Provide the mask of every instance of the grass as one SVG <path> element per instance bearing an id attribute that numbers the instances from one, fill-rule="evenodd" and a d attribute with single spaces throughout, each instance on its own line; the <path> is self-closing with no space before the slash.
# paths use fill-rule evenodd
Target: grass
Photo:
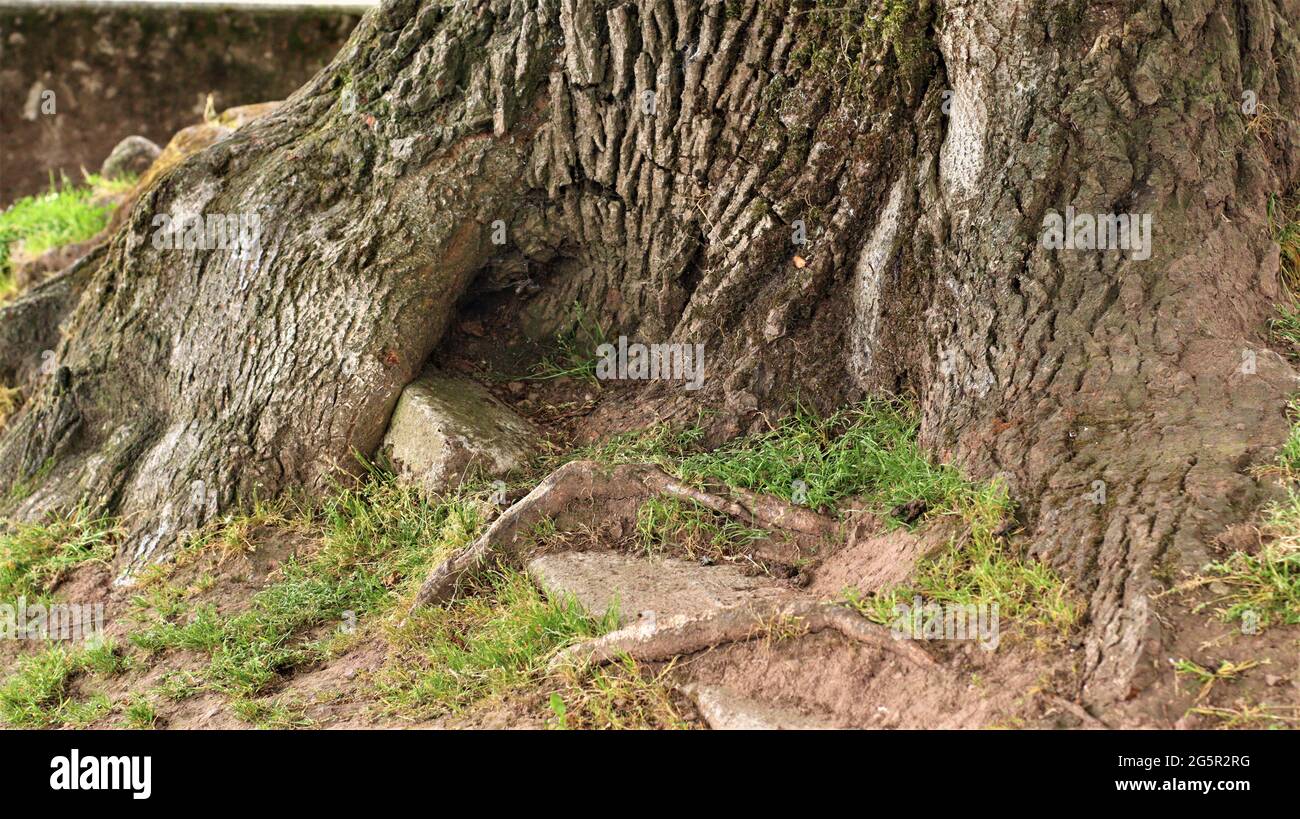
<path id="1" fill-rule="evenodd" d="M 1293 296 L 1300 293 L 1300 201 L 1270 195 L 1267 210 L 1270 226 L 1281 251 L 1281 273 L 1289 293 Z M 1291 315 L 1290 321 L 1294 322 L 1295 314 L 1293 305 L 1287 312 Z"/>
<path id="2" fill-rule="evenodd" d="M 1222 661 L 1217 669 L 1209 669 L 1187 659 L 1175 659 L 1171 660 L 1176 675 L 1190 677 L 1195 681 L 1200 683 L 1201 687 L 1196 697 L 1198 703 L 1207 697 L 1215 684 L 1222 681 L 1230 681 L 1235 679 L 1245 672 L 1262 664 L 1260 661 L 1247 661 L 1240 663 L 1234 663 L 1226 660 Z"/>
<path id="3" fill-rule="evenodd" d="M 850 588 L 845 595 L 864 615 L 878 622 L 892 623 L 894 607 L 920 594 L 927 602 L 998 605 L 1000 617 L 1017 621 L 1042 636 L 1059 637 L 1068 633 L 1083 616 L 1083 604 L 1054 570 L 1042 563 L 1016 556 L 999 533 L 1013 510 L 1004 486 L 970 481 L 953 466 L 932 463 L 918 443 L 916 412 L 906 403 L 877 400 L 865 402 L 824 417 L 802 410 L 762 433 L 741 438 L 712 451 L 701 451 L 703 434 L 697 427 L 684 430 L 657 428 L 640 435 L 624 435 L 576 454 L 609 463 L 650 462 L 697 486 L 720 484 L 768 494 L 838 515 L 845 506 L 863 506 L 900 526 L 887 513 L 899 505 L 921 499 L 927 510 L 923 520 L 950 517 L 961 521 L 964 534 L 936 557 L 920 562 L 913 583 L 865 597 Z M 661 551 L 670 543 L 686 546 L 690 555 L 727 553 L 762 535 L 718 514 L 675 499 L 656 498 L 643 505 L 638 514 L 638 534 L 648 551 Z"/>
<path id="4" fill-rule="evenodd" d="M 139 730 L 148 730 L 156 727 L 158 720 L 157 712 L 151 701 L 146 696 L 133 696 L 128 700 L 124 710 L 124 715 L 127 727 Z"/>
<path id="5" fill-rule="evenodd" d="M 42 651 L 20 659 L 13 674 L 0 687 L 0 720 L 11 727 L 83 726 L 96 720 L 112 708 L 106 697 L 94 696 L 80 701 L 69 694 L 69 683 L 79 673 L 108 677 L 127 669 L 127 661 L 112 641 L 92 641 L 78 646 L 54 641 Z M 14 601 L 25 596 L 32 602 L 48 602 L 51 590 L 69 570 L 91 562 L 107 563 L 113 556 L 119 532 L 111 520 L 93 517 L 79 511 L 63 519 L 40 524 L 8 523 L 0 534 L 0 601 Z"/>
<path id="6" fill-rule="evenodd" d="M 1286 484 L 1293 484 L 1300 480 L 1300 423 L 1294 423 L 1279 452 L 1274 471 L 1278 472 Z M 1288 406 L 1288 415 L 1294 420 L 1300 417 L 1300 398 L 1293 398 Z"/>
<path id="7" fill-rule="evenodd" d="M 76 675 L 85 673 L 107 678 L 125 669 L 125 663 L 112 642 L 107 641 L 82 647 L 53 644 L 43 651 L 24 658 L 19 662 L 16 672 L 0 686 L 0 720 L 11 727 L 24 728 L 57 726 L 84 727 L 105 714 L 112 708 L 108 698 L 96 694 L 85 700 L 76 700 L 70 694 L 70 683 Z"/>
<path id="8" fill-rule="evenodd" d="M 674 546 L 682 549 L 688 558 L 719 557 L 745 551 L 747 545 L 768 536 L 765 531 L 747 527 L 727 515 L 711 510 L 696 502 L 669 497 L 656 497 L 647 501 L 639 508 L 636 528 L 639 539 L 647 554 L 660 554 L 669 552 Z"/>
<path id="9" fill-rule="evenodd" d="M 300 702 L 288 697 L 255 699 L 241 697 L 233 700 L 232 709 L 240 719 L 262 729 L 280 729 L 312 727 L 315 723 L 305 715 L 305 708 Z"/>
<path id="10" fill-rule="evenodd" d="M 86 174 L 83 185 L 74 185 L 65 177 L 56 182 L 51 175 L 50 186 L 45 193 L 19 199 L 0 214 L 0 301 L 14 293 L 13 265 L 20 260 L 33 258 L 52 248 L 89 239 L 103 229 L 108 223 L 112 210 L 111 205 L 96 205 L 93 200 L 104 193 L 115 193 L 131 188 L 135 179 L 108 180 L 93 174 Z"/>
<path id="11" fill-rule="evenodd" d="M 391 654 L 375 685 L 382 704 L 401 713 L 448 713 L 538 679 L 551 653 L 576 640 L 603 632 L 613 621 L 590 618 L 572 601 L 549 601 L 523 574 L 502 570 L 484 581 L 478 593 L 444 607 L 427 607 L 399 624 L 415 585 L 435 561 L 469 542 L 481 528 L 486 492 L 468 489 L 457 495 L 430 499 L 387 478 L 376 476 L 358 488 L 341 490 L 318 509 L 298 513 L 301 518 L 263 508 L 256 515 L 278 527 L 292 526 L 310 529 L 320 548 L 285 560 L 275 581 L 253 597 L 246 610 L 223 616 L 213 605 L 190 605 L 191 592 L 182 582 L 153 581 L 135 600 L 141 627 L 131 635 L 132 644 L 152 654 L 174 648 L 208 653 L 209 665 L 201 675 L 177 673 L 164 681 L 158 692 L 169 699 L 181 699 L 207 689 L 230 696 L 233 707 L 242 720 L 264 727 L 291 727 L 306 724 L 300 711 L 260 696 L 292 669 L 329 658 L 341 624 L 350 617 L 372 632 L 386 631 Z M 244 549 L 253 534 L 248 518 L 232 518 L 193 547 L 202 550 Z"/>
<path id="12" fill-rule="evenodd" d="M 605 331 L 580 303 L 574 303 L 572 310 L 572 319 L 568 327 L 556 335 L 555 350 L 533 366 L 529 374 L 522 380 L 548 380 L 560 378 L 574 378 L 586 380 L 598 386 L 599 382 L 596 377 L 599 358 L 596 351 L 607 340 Z"/>
<path id="13" fill-rule="evenodd" d="M 432 715 L 458 712 L 475 702 L 501 695 L 541 678 L 548 660 L 561 648 L 587 638 L 598 636 L 616 626 L 617 614 L 612 612 L 601 618 L 589 617 L 574 600 L 549 600 L 523 573 L 501 568 L 485 579 L 479 594 L 462 598 L 445 607 L 429 607 L 413 614 L 406 623 L 394 629 L 389 640 L 394 649 L 377 685 L 383 700 L 394 713 Z"/>
<path id="14" fill-rule="evenodd" d="M 119 531 L 112 520 L 94 517 L 79 511 L 66 518 L 42 524 L 8 524 L 6 530 L 0 533 L 0 600 L 12 600 L 22 596 L 44 598 L 66 573 L 77 566 L 92 562 L 108 563 L 113 556 Z"/>
<path id="15" fill-rule="evenodd" d="M 161 696 L 169 701 L 178 702 L 187 699 L 202 690 L 202 680 L 196 675 L 190 672 L 182 671 L 168 671 L 163 676 L 155 690 Z"/>
<path id="16" fill-rule="evenodd" d="M 822 417 L 804 408 L 762 433 L 740 438 L 712 451 L 701 451 L 703 432 L 697 427 L 680 430 L 657 428 L 641 434 L 622 434 L 599 446 L 580 451 L 575 455 L 611 463 L 653 462 L 683 480 L 699 486 L 714 483 L 768 494 L 816 509 L 833 511 L 844 501 L 858 497 L 874 508 L 887 509 L 914 500 L 922 500 L 933 515 L 960 513 L 983 500 L 980 489 L 952 466 L 932 464 L 917 442 L 918 421 L 911 405 L 874 399 Z"/>
<path id="17" fill-rule="evenodd" d="M 680 467 L 680 477 L 695 482 L 716 482 L 802 503 L 814 509 L 833 509 L 847 498 L 859 496 L 870 505 L 881 509 L 920 499 L 936 514 L 954 512 L 973 499 L 974 487 L 953 467 L 933 464 L 917 444 L 918 420 L 908 404 L 872 400 L 821 418 L 803 409 L 766 432 L 743 438 L 712 451 L 685 458 Z"/>
<path id="18" fill-rule="evenodd" d="M 342 489 L 296 523 L 315 530 L 321 545 L 313 554 L 293 556 L 280 567 L 276 581 L 253 597 L 247 610 L 224 617 L 213 606 L 186 607 L 186 594 L 166 585 L 137 599 L 137 614 L 153 620 L 131 634 L 132 643 L 149 652 L 186 648 L 211 654 L 204 685 L 231 695 L 248 698 L 261 693 L 289 669 L 327 657 L 333 636 L 344 621 L 393 610 L 408 587 L 434 559 L 464 544 L 479 527 L 480 499 L 474 496 L 459 497 L 431 505 L 418 490 L 377 476 L 355 489 Z M 196 548 L 221 547 L 248 537 L 248 520 L 233 518 Z M 280 525 L 287 525 L 290 519 L 279 516 Z"/>
<path id="19" fill-rule="evenodd" d="M 53 458 L 48 458 L 30 477 L 16 479 L 11 485 L 8 493 L 10 502 L 17 502 L 27 499 L 35 490 L 46 479 L 53 468 L 54 464 Z"/>
<path id="20" fill-rule="evenodd" d="M 1022 558 L 1010 552 L 1006 544 L 992 534 L 992 525 L 1005 501 L 1005 495 L 998 488 L 991 488 L 984 506 L 976 505 L 970 509 L 968 536 L 932 558 L 921 560 L 911 582 L 865 598 L 852 589 L 847 592 L 848 601 L 874 622 L 889 625 L 896 621 L 898 608 L 919 596 L 927 603 L 986 606 L 997 605 L 999 617 L 1016 623 L 1051 643 L 1067 636 L 1084 614 L 1084 604 L 1065 581 L 1050 567 L 1039 561 Z"/>
<path id="21" fill-rule="evenodd" d="M 1223 622 L 1240 622 L 1254 634 L 1271 626 L 1300 624 L 1300 495 L 1296 492 L 1300 481 L 1300 399 L 1299 395 L 1289 402 L 1287 412 L 1293 423 L 1273 464 L 1260 473 L 1275 476 L 1285 489 L 1286 497 L 1265 506 L 1259 528 L 1261 539 L 1259 548 L 1253 552 L 1238 550 L 1206 566 L 1200 574 L 1177 588 L 1190 589 L 1206 586 L 1216 581 L 1227 586 L 1229 591 L 1210 603 L 1202 604 L 1197 611 L 1211 604 Z M 1292 300 L 1281 306 L 1271 324 L 1271 331 L 1275 338 L 1300 352 L 1300 304 L 1294 300 L 1300 281 L 1300 205 L 1272 196 L 1268 208 L 1270 223 L 1281 250 L 1283 279 Z"/>
<path id="22" fill-rule="evenodd" d="M 660 425 L 644 430 L 635 430 L 616 434 L 597 444 L 576 449 L 556 459 L 547 468 L 556 468 L 564 462 L 574 460 L 594 460 L 609 464 L 642 463 L 654 463 L 671 472 L 680 460 L 695 452 L 700 451 L 704 434 L 698 425 L 682 429 L 666 425 Z"/>
<path id="23" fill-rule="evenodd" d="M 301 708 L 268 696 L 293 670 L 329 660 L 361 635 L 384 640 L 388 653 L 382 668 L 363 678 L 384 710 L 410 717 L 439 717 L 528 690 L 554 693 L 545 706 L 554 727 L 685 726 L 662 677 L 627 663 L 604 669 L 564 669 L 558 690 L 546 664 L 562 648 L 613 628 L 617 613 L 594 618 L 572 600 L 550 599 L 519 571 L 502 567 L 481 577 L 468 596 L 403 617 L 416 588 L 434 563 L 473 540 L 483 528 L 491 488 L 470 486 L 434 499 L 377 473 L 316 503 L 258 503 L 245 514 L 229 516 L 200 534 L 169 568 L 156 568 L 142 577 L 133 604 L 131 646 L 149 656 L 176 649 L 204 654 L 206 667 L 169 673 L 143 700 L 126 703 L 128 724 L 146 724 L 145 708 L 212 690 L 226 696 L 240 718 L 254 725 L 288 727 L 306 724 Z M 823 418 L 803 411 L 763 432 L 706 452 L 700 428 L 657 428 L 576 454 L 612 462 L 654 462 L 686 482 L 702 486 L 721 484 L 767 493 L 837 514 L 862 505 L 880 514 L 903 502 L 924 499 L 928 517 L 956 516 L 965 530 L 948 551 L 923 565 L 916 585 L 856 601 L 867 614 L 917 590 L 933 600 L 1000 603 L 1003 614 L 1066 628 L 1078 614 L 1064 584 L 1045 566 L 1018 558 L 996 534 L 1012 509 L 1002 487 L 968 481 L 953 467 L 931 463 L 917 443 L 913 411 L 905 404 L 867 402 Z M 6 591 L 40 590 L 68 566 L 109 556 L 110 529 L 83 519 L 20 532 Z M 739 550 L 762 534 L 692 503 L 658 497 L 642 505 L 637 531 L 652 552 L 682 545 L 701 556 Z M 65 692 L 70 675 L 97 667 L 88 659 L 53 654 L 21 670 L 8 685 L 10 709 L 23 724 L 59 724 L 92 718 L 93 704 L 69 702 Z M 276 568 L 270 582 L 239 610 L 224 610 L 208 597 L 221 562 L 249 552 L 271 537 L 295 537 L 303 546 Z"/>
<path id="24" fill-rule="evenodd" d="M 684 717 L 674 700 L 668 677 L 671 671 L 671 665 L 652 675 L 647 673 L 631 658 L 624 659 L 585 674 L 570 670 L 567 674 L 564 687 L 551 693 L 547 704 L 551 715 L 547 726 L 556 730 L 688 729 L 694 727 Z"/>
<path id="25" fill-rule="evenodd" d="M 1293 486 L 1287 488 L 1287 499 L 1266 506 L 1261 528 L 1262 542 L 1257 552 L 1235 551 L 1222 560 L 1210 563 L 1201 577 L 1195 578 L 1189 586 L 1202 586 L 1213 580 L 1225 584 L 1230 590 L 1215 602 L 1217 615 L 1225 622 L 1250 622 L 1250 632 L 1258 633 L 1271 626 L 1300 624 L 1300 495 Z"/>
<path id="26" fill-rule="evenodd" d="M 1187 712 L 1219 719 L 1219 728 L 1224 729 L 1252 728 L 1257 729 L 1286 729 L 1300 724 L 1300 706 L 1284 705 L 1254 704 L 1244 700 L 1238 700 L 1233 708 L 1225 707 L 1203 706 L 1194 707 Z"/>
<path id="27" fill-rule="evenodd" d="M 1296 348 L 1300 348 L 1300 305 L 1292 304 L 1283 304 L 1278 309 L 1278 315 L 1270 321 L 1270 328 L 1274 337 Z"/>

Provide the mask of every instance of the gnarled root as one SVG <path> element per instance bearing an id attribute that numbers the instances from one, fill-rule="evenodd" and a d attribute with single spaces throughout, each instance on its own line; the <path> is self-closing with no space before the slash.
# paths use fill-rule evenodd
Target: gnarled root
<path id="1" fill-rule="evenodd" d="M 701 615 L 677 615 L 666 618 L 647 617 L 632 625 L 570 647 L 557 654 L 550 663 L 552 668 L 568 665 L 603 664 L 627 656 L 639 661 L 656 662 L 694 653 L 726 643 L 746 641 L 792 627 L 805 634 L 831 629 L 854 641 L 887 651 L 922 670 L 935 671 L 942 668 L 928 653 L 913 642 L 893 638 L 886 629 L 837 604 L 804 598 L 715 610 Z"/>
<path id="2" fill-rule="evenodd" d="M 689 500 L 780 535 L 796 547 L 815 544 L 838 534 L 837 521 L 773 498 L 733 489 L 721 495 L 686 485 L 650 464 L 632 464 L 606 467 L 591 461 L 574 461 L 554 470 L 531 492 L 508 509 L 475 542 L 434 569 L 419 590 L 411 609 L 454 598 L 464 581 L 497 560 L 517 561 L 530 529 L 544 519 L 556 517 L 574 502 L 599 502 L 606 514 L 634 516 L 638 502 L 660 494 Z"/>

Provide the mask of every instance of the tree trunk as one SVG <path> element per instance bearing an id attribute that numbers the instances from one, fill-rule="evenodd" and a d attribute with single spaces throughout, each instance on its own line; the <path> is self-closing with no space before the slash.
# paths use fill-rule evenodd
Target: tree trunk
<path id="1" fill-rule="evenodd" d="M 92 267 L 45 304 L 70 304 L 53 367 L 32 369 L 31 398 L 0 441 L 0 475 L 34 489 L 11 511 L 28 517 L 82 502 L 132 521 L 126 571 L 162 556 L 179 535 L 229 507 L 296 487 L 316 488 L 377 446 L 399 392 L 419 371 L 478 275 L 527 267 L 544 273 L 524 318 L 545 329 L 578 300 L 606 326 L 643 340 L 705 344 L 706 388 L 656 392 L 660 412 L 719 408 L 733 430 L 801 398 L 827 407 L 874 392 L 912 392 L 921 399 L 924 442 L 977 475 L 1008 480 L 1035 553 L 1062 569 L 1091 597 L 1086 677 L 1097 700 L 1127 698 L 1154 668 L 1161 636 L 1147 601 L 1165 571 L 1203 563 L 1210 538 L 1254 509 L 1260 489 L 1248 470 L 1284 438 L 1292 368 L 1266 348 L 1265 322 L 1280 292 L 1278 252 L 1267 225 L 1266 197 L 1298 182 L 1296 123 L 1282 118 L 1300 104 L 1298 0 L 1155 2 L 888 0 L 860 4 L 814 0 L 481 0 L 448 4 L 396 0 L 369 12 L 335 62 L 271 114 L 187 160 L 146 193 Z M 158 250 L 150 240 L 154 214 L 257 213 L 263 227 L 257 253 Z M 1151 254 L 1049 249 L 1040 238 L 1047 214 L 1151 214 Z M 41 355 L 29 333 L 0 336 L 13 361 Z M 1261 106 L 1244 115 L 1245 91 Z"/>

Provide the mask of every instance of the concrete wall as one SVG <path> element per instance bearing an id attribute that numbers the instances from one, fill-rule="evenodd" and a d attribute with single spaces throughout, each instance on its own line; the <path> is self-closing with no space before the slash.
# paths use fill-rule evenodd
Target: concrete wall
<path id="1" fill-rule="evenodd" d="M 139 133 L 163 146 L 174 132 L 201 119 L 207 94 L 212 92 L 216 109 L 285 98 L 331 60 L 345 42 L 368 2 L 326 5 L 189 2 L 141 3 L 51 2 L 25 3 L 0 0 L 0 206 L 46 187 L 50 170 L 80 179 L 80 168 L 95 171 L 120 138 Z M 47 113 L 50 98 L 46 91 L 53 91 L 53 113 Z"/>

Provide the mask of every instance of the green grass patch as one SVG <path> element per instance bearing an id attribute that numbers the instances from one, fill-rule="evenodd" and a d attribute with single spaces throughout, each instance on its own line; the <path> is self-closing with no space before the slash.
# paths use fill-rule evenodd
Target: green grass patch
<path id="1" fill-rule="evenodd" d="M 1201 588 L 1216 582 L 1229 586 L 1229 592 L 1195 607 L 1198 612 L 1210 606 L 1223 622 L 1240 623 L 1244 634 L 1257 633 L 1271 626 L 1300 624 L 1300 493 L 1300 395 L 1290 400 L 1286 412 L 1293 423 L 1274 463 L 1258 470 L 1261 475 L 1273 475 L 1286 490 L 1286 498 L 1266 504 L 1261 514 L 1259 548 L 1252 552 L 1237 550 L 1221 560 L 1208 564 L 1200 574 L 1174 588 L 1179 591 Z M 1282 249 L 1283 277 L 1292 300 L 1278 308 L 1278 315 L 1270 322 L 1273 337 L 1291 346 L 1293 354 L 1300 354 L 1300 304 L 1294 300 L 1300 280 L 1300 207 L 1273 197 L 1269 204 L 1269 215 L 1275 237 Z"/>
<path id="2" fill-rule="evenodd" d="M 522 573 L 498 572 L 485 579 L 479 593 L 443 607 L 428 607 L 396 625 L 418 583 L 436 561 L 470 542 L 481 531 L 488 492 L 466 488 L 461 494 L 435 499 L 378 475 L 356 489 L 345 489 L 297 519 L 261 513 L 277 525 L 307 528 L 320 547 L 284 561 L 274 582 L 256 595 L 245 610 L 224 616 L 211 605 L 189 605 L 190 592 L 177 581 L 149 583 L 134 602 L 141 625 L 129 639 L 147 652 L 181 649 L 204 652 L 211 658 L 202 675 L 174 675 L 159 686 L 160 695 L 179 700 L 206 689 L 226 693 L 241 720 L 264 727 L 292 727 L 305 724 L 300 712 L 260 696 L 292 669 L 330 658 L 346 623 L 389 630 L 390 658 L 376 685 L 383 703 L 402 713 L 447 713 L 536 678 L 555 649 L 601 632 L 611 623 L 587 617 L 575 602 L 549 602 Z M 244 518 L 233 518 L 199 540 L 196 549 L 246 548 L 253 533 Z"/>
<path id="3" fill-rule="evenodd" d="M 1003 485 L 969 483 L 947 500 L 945 514 L 955 515 L 964 525 L 964 533 L 953 540 L 947 549 L 918 563 L 911 582 L 866 598 L 849 589 L 848 600 L 872 621 L 887 625 L 896 622 L 900 605 L 911 605 L 918 596 L 927 604 L 966 606 L 998 606 L 999 619 L 1005 619 L 1050 642 L 1064 638 L 1078 624 L 1085 610 L 1084 603 L 1056 571 L 1041 561 L 1020 556 L 998 532 L 1013 508 Z"/>
<path id="4" fill-rule="evenodd" d="M 86 646 L 71 646 L 55 643 L 43 651 L 24 658 L 18 663 L 17 670 L 0 687 L 0 720 L 10 727 L 33 728 L 58 726 L 81 727 L 93 722 L 111 709 L 111 704 L 107 697 L 96 695 L 84 700 L 75 700 L 70 693 L 69 686 L 75 675 L 86 673 L 107 678 L 125 669 L 125 662 L 110 640 Z"/>
<path id="5" fill-rule="evenodd" d="M 857 495 L 876 508 L 884 508 L 915 500 L 923 500 L 934 514 L 956 513 L 975 499 L 977 488 L 952 467 L 933 464 L 917 444 L 918 419 L 908 404 L 876 400 L 866 402 L 822 418 L 802 410 L 766 432 L 742 438 L 710 452 L 689 456 L 682 461 L 678 471 L 681 478 L 697 483 L 714 482 L 772 495 L 817 509 L 835 509 L 841 501 Z"/>
<path id="6" fill-rule="evenodd" d="M 1194 580 L 1191 586 L 1201 586 L 1212 580 L 1228 585 L 1229 592 L 1213 602 L 1217 615 L 1225 622 L 1240 622 L 1247 633 L 1257 633 L 1271 626 L 1300 624 L 1300 493 L 1291 485 L 1284 501 L 1272 503 L 1264 511 L 1261 544 L 1256 552 L 1234 551 L 1223 560 L 1209 563 L 1203 576 Z"/>
<path id="7" fill-rule="evenodd" d="M 1260 472 L 1275 476 L 1286 490 L 1286 498 L 1266 505 L 1262 513 L 1260 546 L 1255 552 L 1234 551 L 1224 559 L 1212 563 L 1181 588 L 1199 588 L 1215 581 L 1229 586 L 1229 593 L 1197 607 L 1198 611 L 1210 605 L 1224 622 L 1241 622 L 1244 633 L 1255 633 L 1271 626 L 1300 624 L 1300 495 L 1296 494 L 1300 480 L 1300 397 L 1294 397 L 1286 408 L 1293 425 L 1279 450 L 1275 463 Z M 1270 225 L 1281 250 L 1282 276 L 1289 298 L 1287 303 L 1279 306 L 1277 316 L 1269 323 L 1273 337 L 1291 346 L 1293 356 L 1300 353 L 1300 303 L 1295 299 L 1300 291 L 1300 201 L 1273 196 L 1267 205 Z"/>
<path id="8" fill-rule="evenodd" d="M 672 666 L 649 675 L 630 657 L 586 673 L 570 672 L 564 687 L 550 695 L 548 702 L 549 717 L 548 727 L 557 730 L 632 730 L 641 729 L 668 730 L 689 729 L 693 727 L 675 703 L 668 677 Z"/>
<path id="9" fill-rule="evenodd" d="M 0 533 L 0 601 L 8 601 L 23 596 L 43 600 L 64 575 L 73 568 L 91 562 L 109 563 L 113 556 L 119 531 L 112 520 L 93 517 L 82 512 L 77 512 L 69 517 L 42 524 L 10 523 Z"/>
<path id="10" fill-rule="evenodd" d="M 126 727 L 138 730 L 149 730 L 155 728 L 159 717 L 154 706 L 147 696 L 141 695 L 131 696 L 124 708 L 123 715 L 125 719 Z"/>
<path id="11" fill-rule="evenodd" d="M 1268 203 L 1267 212 L 1272 232 L 1280 248 L 1282 278 L 1289 292 L 1293 297 L 1300 293 L 1300 201 L 1271 195 Z M 1294 317 L 1294 305 L 1291 310 Z"/>
<path id="12" fill-rule="evenodd" d="M 771 495 L 836 515 L 848 503 L 885 516 L 895 507 L 920 499 L 927 509 L 924 520 L 948 516 L 962 521 L 964 532 L 944 552 L 919 564 L 914 583 L 866 599 L 848 589 L 849 599 L 867 616 L 879 622 L 892 622 L 894 607 L 920 594 L 926 602 L 998 605 L 1000 616 L 1053 636 L 1066 634 L 1081 618 L 1084 607 L 1060 576 L 1046 564 L 1017 556 L 999 533 L 1014 508 L 1003 485 L 970 481 L 956 467 L 932 462 L 917 442 L 918 422 L 914 408 L 904 402 L 873 400 L 821 417 L 802 409 L 763 433 L 742 437 L 710 452 L 702 449 L 703 432 L 697 427 L 677 431 L 661 427 L 638 434 L 622 435 L 575 455 L 610 463 L 652 462 L 679 478 L 696 486 L 723 485 Z M 686 545 L 692 553 L 715 554 L 738 550 L 763 535 L 709 510 L 675 499 L 655 498 L 640 507 L 637 533 L 650 551 L 663 551 L 669 544 Z"/>
<path id="13" fill-rule="evenodd" d="M 599 635 L 615 627 L 618 613 L 612 612 L 599 619 L 587 615 L 575 600 L 549 600 L 523 573 L 501 568 L 482 580 L 479 594 L 464 597 L 444 607 L 429 607 L 415 613 L 392 633 L 390 642 L 396 649 L 376 683 L 382 699 L 394 712 L 432 716 L 459 711 L 476 702 L 514 690 L 541 677 L 550 658 L 562 647 Z"/>
<path id="14" fill-rule="evenodd" d="M 203 686 L 202 680 L 198 676 L 191 672 L 177 670 L 165 672 L 155 691 L 165 699 L 175 702 L 182 701 L 200 692 Z"/>
<path id="15" fill-rule="evenodd" d="M 710 451 L 702 451 L 703 432 L 697 427 L 680 430 L 663 428 L 617 436 L 599 446 L 580 451 L 575 455 L 610 463 L 652 462 L 679 478 L 698 486 L 717 484 L 768 494 L 813 508 L 834 511 L 845 500 L 856 496 L 878 510 L 921 499 L 932 514 L 960 514 L 983 500 L 980 488 L 951 466 L 933 464 L 917 443 L 918 422 L 914 409 L 906 403 L 874 399 L 823 417 L 802 409 L 765 432 L 743 437 Z"/>
<path id="16" fill-rule="evenodd" d="M 1283 304 L 1278 309 L 1278 314 L 1270 322 L 1270 330 L 1275 338 L 1288 344 L 1300 351 L 1300 305 L 1290 304 Z"/>
<path id="17" fill-rule="evenodd" d="M 238 718 L 261 729 L 283 729 L 311 727 L 315 723 L 305 715 L 305 707 L 294 699 L 287 697 L 255 699 L 241 697 L 233 700 L 232 707 Z"/>
<path id="18" fill-rule="evenodd" d="M 1279 452 L 1276 463 L 1276 469 L 1286 483 L 1294 483 L 1300 479 L 1300 423 L 1293 423 L 1288 435 Z M 1293 398 L 1288 406 L 1288 414 L 1294 421 L 1300 417 L 1300 398 Z"/>
<path id="19" fill-rule="evenodd" d="M 13 292 L 13 265 L 18 259 L 33 258 L 52 248 L 89 239 L 106 227 L 113 209 L 110 205 L 96 205 L 94 201 L 99 196 L 128 189 L 134 184 L 134 179 L 107 180 L 94 174 L 86 174 L 84 185 L 74 185 L 65 176 L 58 183 L 51 177 L 50 188 L 44 193 L 20 199 L 0 213 L 0 300 Z"/>
<path id="20" fill-rule="evenodd" d="M 764 530 L 747 527 L 729 516 L 706 507 L 696 502 L 672 497 L 655 497 L 639 507 L 636 528 L 641 544 L 648 554 L 662 554 L 671 551 L 673 547 L 683 549 L 688 558 L 719 557 L 745 551 L 745 546 L 769 536 Z"/>
<path id="21" fill-rule="evenodd" d="M 479 527 L 480 499 L 468 495 L 430 504 L 420 491 L 377 476 L 356 489 L 342 489 L 300 523 L 318 532 L 321 547 L 312 554 L 293 556 L 280 567 L 278 580 L 254 596 L 247 610 L 224 617 L 209 605 L 188 611 L 182 592 L 154 590 L 137 604 L 145 624 L 131 634 L 132 643 L 149 652 L 183 648 L 211 654 L 204 686 L 249 699 L 264 690 L 286 670 L 328 657 L 337 634 L 348 624 L 394 609 L 434 560 L 467 543 Z M 199 548 L 230 542 L 220 531 Z M 243 526 L 237 518 L 225 526 Z"/>

